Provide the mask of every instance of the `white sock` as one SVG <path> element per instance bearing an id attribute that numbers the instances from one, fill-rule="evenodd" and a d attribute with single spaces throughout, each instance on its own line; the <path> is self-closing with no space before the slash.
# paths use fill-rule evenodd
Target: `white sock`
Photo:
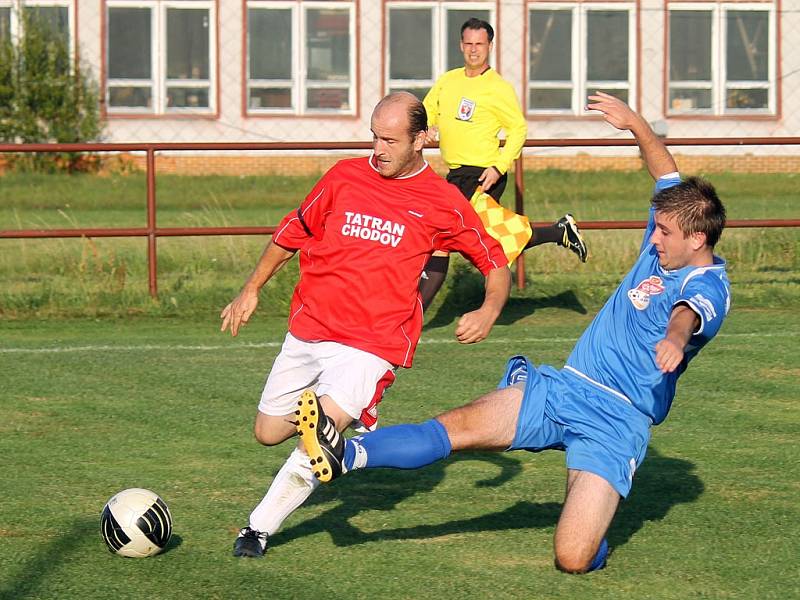
<path id="1" fill-rule="evenodd" d="M 278 531 L 286 518 L 303 503 L 320 484 L 319 480 L 312 474 L 309 456 L 298 448 L 295 448 L 274 478 L 265 496 L 251 513 L 249 526 L 253 529 L 272 535 Z"/>

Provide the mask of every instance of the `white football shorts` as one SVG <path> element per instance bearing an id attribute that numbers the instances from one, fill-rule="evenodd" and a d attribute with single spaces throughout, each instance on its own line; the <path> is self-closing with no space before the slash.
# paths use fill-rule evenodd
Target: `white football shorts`
<path id="1" fill-rule="evenodd" d="M 297 407 L 298 398 L 303 391 L 312 388 L 318 396 L 329 395 L 339 407 L 356 420 L 360 420 L 368 429 L 373 429 L 377 420 L 377 406 L 386 390 L 395 380 L 395 366 L 374 354 L 335 342 L 328 341 L 314 342 L 303 341 L 288 333 L 266 381 L 258 408 L 260 412 L 272 416 L 293 415 Z"/>

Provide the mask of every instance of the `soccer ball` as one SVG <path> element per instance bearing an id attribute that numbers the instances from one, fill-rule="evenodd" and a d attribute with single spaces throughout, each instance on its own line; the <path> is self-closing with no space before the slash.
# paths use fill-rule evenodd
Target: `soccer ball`
<path id="1" fill-rule="evenodd" d="M 127 557 L 148 557 L 161 552 L 170 540 L 172 533 L 172 518 L 166 503 L 156 494 L 150 490 L 138 488 L 130 488 L 117 493 L 106 503 L 101 516 L 101 533 L 110 552 Z"/>

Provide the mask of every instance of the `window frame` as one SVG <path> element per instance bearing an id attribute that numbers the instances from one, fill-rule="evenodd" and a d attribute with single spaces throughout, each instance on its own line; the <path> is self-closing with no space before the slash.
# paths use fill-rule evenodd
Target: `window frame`
<path id="1" fill-rule="evenodd" d="M 628 105 L 637 106 L 639 91 L 638 87 L 639 35 L 638 21 L 640 7 L 638 1 L 612 2 L 551 2 L 547 0 L 527 2 L 525 7 L 524 88 L 524 99 L 525 113 L 528 118 L 547 117 L 577 117 L 596 116 L 595 112 L 586 110 L 586 99 L 589 94 L 599 89 L 612 92 L 616 89 L 623 89 L 628 91 Z M 529 56 L 532 32 L 530 25 L 531 12 L 535 10 L 568 10 L 572 11 L 571 36 L 572 47 L 571 66 L 571 104 L 569 108 L 557 109 L 537 109 L 530 106 L 530 94 L 533 89 L 564 89 L 566 80 L 560 81 L 552 80 L 532 81 L 530 75 Z M 628 82 L 623 86 L 619 81 L 587 81 L 588 59 L 588 13 L 593 11 L 613 11 L 628 14 Z"/>
<path id="2" fill-rule="evenodd" d="M 20 32 L 20 21 L 18 11 L 19 7 L 62 7 L 67 8 L 68 22 L 68 43 L 70 51 L 70 57 L 73 62 L 75 59 L 78 45 L 77 40 L 77 33 L 75 0 L 0 0 L 0 8 L 10 8 L 9 34 L 12 40 L 18 39 Z"/>
<path id="3" fill-rule="evenodd" d="M 775 118 L 779 116 L 778 45 L 778 31 L 777 8 L 775 2 L 713 2 L 671 1 L 665 6 L 664 81 L 663 106 L 665 115 L 670 118 Z M 711 13 L 711 75 L 710 88 L 699 81 L 673 81 L 670 77 L 671 60 L 670 27 L 672 11 L 695 11 Z M 768 26 L 767 39 L 768 61 L 766 82 L 744 81 L 727 81 L 727 35 L 726 18 L 728 11 L 749 11 L 766 13 Z M 685 89 L 711 89 L 711 109 L 673 110 L 669 95 L 674 87 Z M 745 108 L 727 108 L 727 90 L 738 88 L 743 89 L 767 89 L 767 107 L 751 109 Z"/>
<path id="4" fill-rule="evenodd" d="M 218 43 L 219 37 L 218 17 L 219 11 L 218 0 L 104 0 L 102 7 L 103 30 L 102 41 L 102 86 L 104 115 L 112 118 L 120 116 L 153 117 L 166 117 L 187 116 L 209 118 L 218 117 L 219 89 Z M 150 8 L 151 46 L 151 79 L 110 78 L 109 73 L 109 57 L 110 45 L 109 32 L 110 10 L 116 8 Z M 169 9 L 208 9 L 209 31 L 208 79 L 168 79 L 167 74 L 167 25 Z M 115 87 L 150 87 L 152 100 L 150 107 L 112 107 L 110 101 L 110 88 Z M 208 107 L 167 107 L 168 91 L 169 87 L 208 89 Z"/>
<path id="5" fill-rule="evenodd" d="M 246 0 L 243 5 L 243 75 L 242 90 L 243 116 L 250 117 L 293 116 L 308 117 L 355 117 L 358 113 L 358 84 L 359 80 L 358 61 L 359 46 L 358 31 L 359 4 L 357 0 Z M 308 67 L 307 26 L 308 20 L 307 11 L 314 9 L 347 9 L 349 14 L 348 33 L 350 41 L 348 96 L 349 109 L 308 108 L 308 91 L 315 89 L 338 88 L 344 87 L 341 82 L 310 82 L 307 77 Z M 292 22 L 291 27 L 291 79 L 250 79 L 249 14 L 252 8 L 264 10 L 281 10 L 290 9 Z M 291 90 L 292 106 L 288 108 L 274 107 L 251 107 L 250 102 L 251 88 L 267 88 L 286 87 Z"/>
<path id="6" fill-rule="evenodd" d="M 383 19 L 385 34 L 384 43 L 385 47 L 384 58 L 383 89 L 385 94 L 398 89 L 419 88 L 426 87 L 431 88 L 439 77 L 449 70 L 447 64 L 447 13 L 451 10 L 489 10 L 489 20 L 495 31 L 493 47 L 489 57 L 489 64 L 497 69 L 498 49 L 498 31 L 499 7 L 496 0 L 451 1 L 445 0 L 416 1 L 412 0 L 390 0 L 384 2 L 384 14 Z M 391 79 L 390 74 L 391 66 L 390 13 L 392 9 L 413 9 L 427 8 L 431 10 L 433 22 L 432 32 L 436 40 L 431 40 L 432 79 Z"/>

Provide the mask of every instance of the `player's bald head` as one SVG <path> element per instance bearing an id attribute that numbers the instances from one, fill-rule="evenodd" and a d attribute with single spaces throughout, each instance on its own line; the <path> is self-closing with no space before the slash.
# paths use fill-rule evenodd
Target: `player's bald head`
<path id="1" fill-rule="evenodd" d="M 406 127 L 410 136 L 412 139 L 421 132 L 427 131 L 427 114 L 423 103 L 415 96 L 408 92 L 401 91 L 391 93 L 380 100 L 376 106 L 373 112 L 372 118 L 381 117 L 385 117 L 390 115 L 405 119 Z"/>

